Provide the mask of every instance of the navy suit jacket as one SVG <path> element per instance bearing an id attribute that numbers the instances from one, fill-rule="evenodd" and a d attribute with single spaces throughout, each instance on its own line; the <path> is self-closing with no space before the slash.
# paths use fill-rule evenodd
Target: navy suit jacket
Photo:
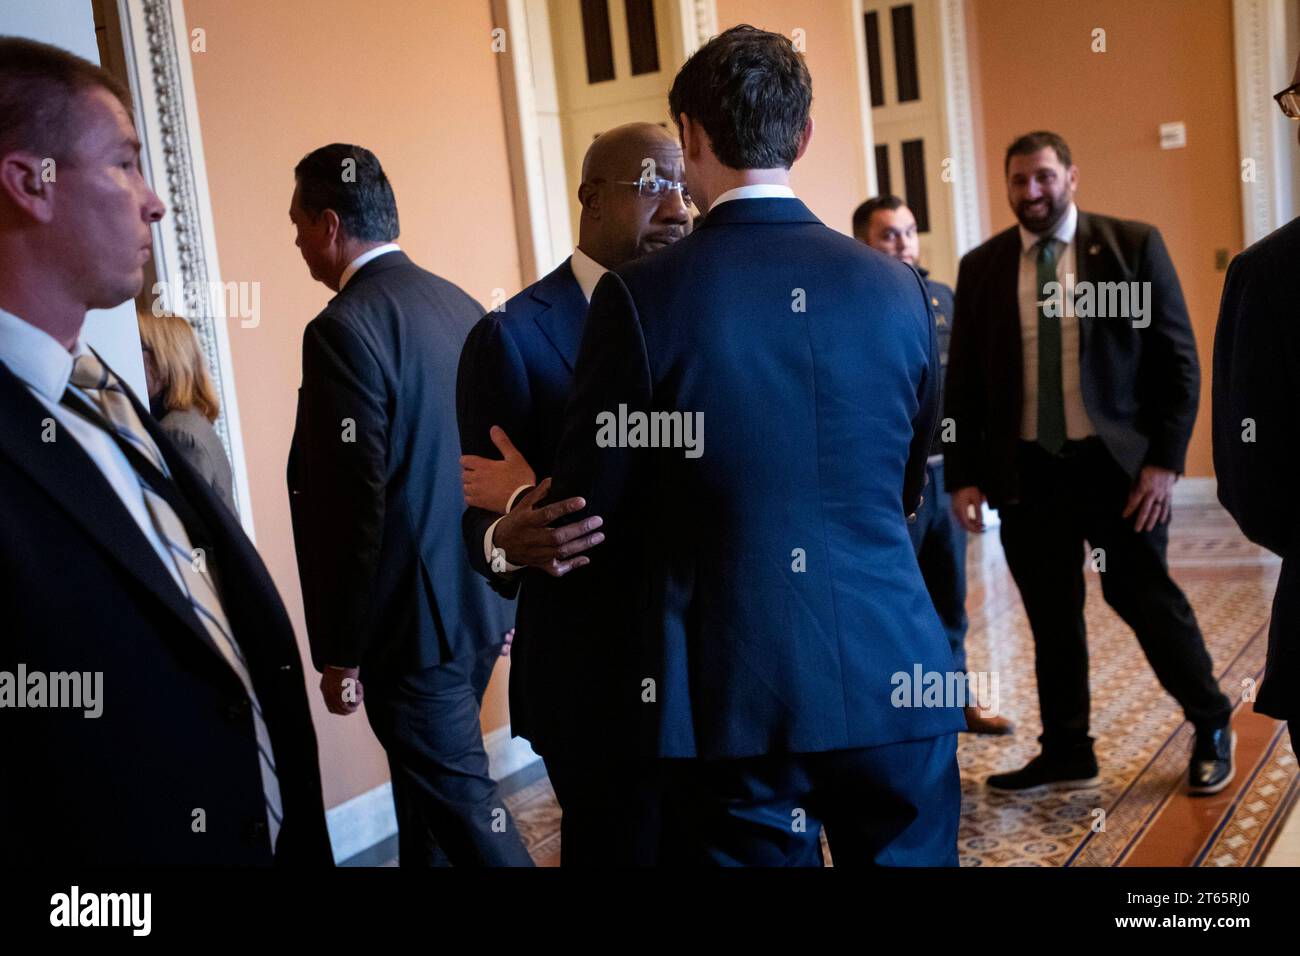
<path id="1" fill-rule="evenodd" d="M 489 437 L 491 425 L 501 426 L 532 467 L 539 481 L 552 473 L 566 404 L 588 304 L 568 261 L 506 302 L 502 311 L 487 313 L 469 333 L 460 361 L 457 391 L 457 406 L 462 452 L 497 459 L 501 457 Z M 518 596 L 515 637 L 511 649 L 510 703 L 512 734 L 527 738 L 539 752 L 548 753 L 575 739 L 579 717 L 567 722 L 556 701 L 577 703 L 585 693 L 574 670 L 563 666 L 561 653 L 553 649 L 551 598 L 554 584 L 544 572 L 527 568 L 505 578 L 490 571 L 482 546 L 487 529 L 500 515 L 479 508 L 467 508 L 462 523 L 469 563 L 503 595 Z"/>
<path id="2" fill-rule="evenodd" d="M 592 564 L 562 579 L 564 618 L 579 667 L 597 660 L 587 726 L 640 727 L 643 753 L 669 757 L 734 758 L 864 747 L 948 734 L 965 726 L 955 707 L 895 707 L 901 680 L 952 671 L 952 657 L 914 557 L 905 518 L 918 502 L 939 402 L 934 322 L 922 280 L 914 270 L 826 227 L 798 199 L 737 199 L 713 208 L 691 236 L 603 277 L 590 305 L 554 477 L 554 496 L 582 495 L 604 520 L 609 540 L 592 551 Z M 683 448 L 597 447 L 597 415 L 632 412 L 702 413 L 705 439 L 700 457 L 687 457 Z"/>
<path id="3" fill-rule="evenodd" d="M 1300 222 L 1298 218 L 1250 247 L 1233 260 L 1226 277 L 1214 347 L 1213 390 L 1213 446 L 1219 498 L 1249 539 L 1283 556 L 1282 570 L 1273 606 L 1266 671 L 1255 705 L 1257 711 L 1283 719 L 1300 720 L 1300 511 L 1293 491 L 1300 471 L 1300 430 L 1295 419 L 1300 371 L 1300 335 L 1293 321 L 1300 303 Z"/>
<path id="4" fill-rule="evenodd" d="M 482 308 L 457 286 L 415 265 L 403 252 L 394 251 L 367 262 L 304 330 L 303 379 L 288 469 L 291 512 L 309 637 L 315 667 L 360 665 L 365 672 L 404 673 L 479 654 L 501 643 L 510 625 L 509 606 L 466 565 L 455 525 L 463 507 L 455 410 L 455 376 L 461 349 Z"/>

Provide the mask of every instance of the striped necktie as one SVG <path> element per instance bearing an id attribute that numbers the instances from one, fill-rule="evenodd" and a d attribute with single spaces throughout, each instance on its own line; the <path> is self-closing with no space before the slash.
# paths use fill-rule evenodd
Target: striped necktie
<path id="1" fill-rule="evenodd" d="M 283 815 L 278 779 L 271 742 L 246 659 L 235 641 L 206 561 L 197 556 L 186 528 L 174 509 L 138 472 L 136 476 L 154 527 L 167 548 L 182 583 L 182 589 L 215 648 L 239 678 L 251 702 L 271 844 L 275 846 Z M 70 385 L 81 390 L 95 403 L 109 427 L 133 447 L 169 481 L 171 477 L 165 461 L 144 427 L 122 385 L 111 371 L 94 355 L 88 352 L 75 359 Z"/>
<path id="2" fill-rule="evenodd" d="M 1063 395 L 1062 368 L 1062 338 L 1059 302 L 1056 309 L 1057 315 L 1047 315 L 1046 305 L 1048 301 L 1045 289 L 1048 284 L 1058 282 L 1057 265 L 1059 257 L 1058 241 L 1050 237 L 1038 242 L 1036 299 L 1038 312 L 1038 342 L 1037 443 L 1052 455 L 1058 454 L 1064 446 L 1067 435 Z"/>

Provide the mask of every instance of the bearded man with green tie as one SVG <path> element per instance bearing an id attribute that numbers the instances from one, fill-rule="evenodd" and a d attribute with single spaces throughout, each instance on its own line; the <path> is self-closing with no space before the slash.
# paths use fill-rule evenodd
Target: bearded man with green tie
<path id="1" fill-rule="evenodd" d="M 982 504 L 1000 511 L 1002 544 L 1032 627 L 1042 727 L 1041 753 L 1019 770 L 990 776 L 987 786 L 1003 791 L 1094 787 L 1100 780 L 1089 727 L 1088 655 L 1084 617 L 1085 560 L 1098 571 L 1105 600 L 1133 630 L 1162 687 L 1176 699 L 1197 732 L 1187 779 L 1190 794 L 1218 793 L 1234 778 L 1231 703 L 1219 689 L 1194 611 L 1168 573 L 1166 555 L 1173 485 L 1182 472 L 1198 405 L 1200 377 L 1194 338 L 1177 276 L 1158 229 L 1148 224 L 1079 211 L 1074 202 L 1079 175 L 1063 138 L 1042 130 L 1021 136 L 1007 150 L 1004 169 L 1010 206 L 1019 222 L 965 255 L 959 271 L 944 411 L 956 433 L 946 448 L 946 484 L 957 519 L 971 532 L 983 531 Z"/>

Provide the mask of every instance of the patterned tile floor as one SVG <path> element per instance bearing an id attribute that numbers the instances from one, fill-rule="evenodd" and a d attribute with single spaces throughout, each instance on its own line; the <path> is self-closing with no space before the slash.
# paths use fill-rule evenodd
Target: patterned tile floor
<path id="1" fill-rule="evenodd" d="M 963 779 L 963 812 L 958 844 L 963 866 L 1118 865 L 1132 860 L 1149 840 L 1168 839 L 1188 844 L 1185 848 L 1164 847 L 1191 858 L 1161 859 L 1166 863 L 1225 865 L 1223 850 L 1200 852 L 1201 843 L 1241 837 L 1232 865 L 1257 861 L 1265 821 L 1277 822 L 1294 796 L 1296 764 L 1280 724 L 1252 713 L 1249 702 L 1240 704 L 1234 719 L 1240 737 L 1264 725 L 1277 738 L 1268 755 L 1272 803 L 1255 799 L 1254 837 L 1214 828 L 1219 817 L 1241 811 L 1231 801 L 1258 777 L 1252 754 L 1239 745 L 1237 779 L 1223 795 L 1195 801 L 1181 792 L 1193 734 L 1175 702 L 1160 688 L 1133 635 L 1102 599 L 1098 574 L 1089 573 L 1086 612 L 1089 633 L 1092 729 L 1101 771 L 1101 785 L 1091 790 L 1002 796 L 983 788 L 987 774 L 1019 766 L 1037 752 L 1038 718 L 1032 644 L 1024 612 L 994 532 L 972 541 L 969 654 L 970 669 L 998 672 L 1003 713 L 1017 721 L 1017 733 L 1008 739 L 963 735 L 958 753 Z M 1278 567 L 1277 559 L 1247 542 L 1215 501 L 1202 496 L 1179 502 L 1171 530 L 1170 567 L 1197 614 L 1224 691 L 1235 702 L 1243 700 L 1262 671 L 1267 620 Z M 1180 811 L 1189 817 L 1178 827 L 1170 823 Z"/>
<path id="2" fill-rule="evenodd" d="M 971 540 L 968 655 L 970 670 L 998 673 L 1001 712 L 1017 721 L 1017 734 L 1004 739 L 962 735 L 958 757 L 962 773 L 963 807 L 958 846 L 962 866 L 1258 865 L 1267 853 L 1297 797 L 1297 764 L 1282 724 L 1252 713 L 1249 702 L 1239 705 L 1233 722 L 1240 736 L 1237 779 L 1223 794 L 1194 801 L 1181 792 L 1192 735 L 1176 704 L 1159 686 L 1132 633 L 1103 602 L 1096 574 L 1089 574 L 1086 614 L 1089 629 L 1092 723 L 1102 778 L 1098 788 L 1071 792 L 1006 796 L 987 791 L 981 782 L 990 773 L 1019 766 L 1037 751 L 1038 719 L 1031 636 L 995 530 Z M 1233 701 L 1242 701 L 1262 671 L 1267 617 L 1278 569 L 1278 560 L 1245 541 L 1206 486 L 1184 483 L 1171 530 L 1170 566 L 1196 611 L 1223 688 Z M 559 864 L 559 808 L 544 776 L 518 790 L 506 800 L 536 861 L 545 867 Z"/>

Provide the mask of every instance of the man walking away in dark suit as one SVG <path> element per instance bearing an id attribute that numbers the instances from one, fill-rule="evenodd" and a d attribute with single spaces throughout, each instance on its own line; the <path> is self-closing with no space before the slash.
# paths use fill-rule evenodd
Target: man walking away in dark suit
<path id="1" fill-rule="evenodd" d="M 899 693 L 916 673 L 943 683 L 953 660 L 912 551 L 905 519 L 919 501 L 939 400 L 934 323 L 920 278 L 912 269 L 824 226 L 789 189 L 789 171 L 812 137 L 810 75 L 788 38 L 740 25 L 709 41 L 685 63 L 670 91 L 670 111 L 680 130 L 690 195 L 707 212 L 699 230 L 672 246 L 606 274 L 592 297 L 556 466 L 553 494 L 581 496 L 604 521 L 607 540 L 592 550 L 590 566 L 561 580 L 579 654 L 601 664 L 616 708 L 607 714 L 628 746 L 670 761 L 676 776 L 674 808 L 694 831 L 685 860 L 729 864 L 820 864 L 819 833 L 824 823 L 838 864 L 955 865 L 959 791 L 954 742 L 965 721 L 951 695 Z"/>
<path id="2" fill-rule="evenodd" d="M 1184 465 L 1199 398 L 1199 370 L 1194 338 L 1176 273 L 1157 228 L 1078 210 L 1073 201 L 1079 176 L 1066 143 L 1053 132 L 1034 132 L 1011 144 L 1005 158 L 1008 199 L 1019 222 L 968 253 L 960 265 L 947 383 L 946 416 L 954 421 L 955 440 L 945 445 L 946 481 L 957 517 L 971 532 L 984 530 L 980 510 L 984 500 L 1000 511 L 1002 543 L 1033 632 L 1043 751 L 1021 770 L 991 776 L 986 783 L 997 790 L 1023 790 L 1046 785 L 1077 789 L 1096 785 L 1098 770 L 1089 729 L 1090 702 L 1084 608 L 1084 541 L 1107 602 L 1131 628 L 1163 687 L 1178 701 L 1197 733 L 1188 773 L 1191 794 L 1212 794 L 1226 787 L 1234 775 L 1230 702 L 1220 690 L 1193 610 L 1168 573 L 1166 553 L 1173 486 Z"/>
<path id="3" fill-rule="evenodd" d="M 543 757 L 562 812 L 562 865 L 653 864 L 659 860 L 659 798 L 653 764 L 621 757 L 618 741 L 605 741 L 592 700 L 601 691 L 583 679 L 583 662 L 567 657 L 568 637 L 549 607 L 553 579 L 587 563 L 582 552 L 602 539 L 598 516 L 554 530 L 547 525 L 577 500 L 534 509 L 547 487 L 532 488 L 536 475 L 551 475 L 590 294 L 604 272 L 677 241 L 689 230 L 689 194 L 684 190 L 681 148 L 675 137 L 654 123 L 633 123 L 610 130 L 594 140 L 585 157 L 579 196 L 582 207 L 578 244 L 571 258 L 480 321 L 468 337 L 459 367 L 458 403 L 467 505 L 463 524 L 470 563 L 502 592 L 519 598 L 510 680 L 512 732 L 529 740 Z"/>
<path id="4" fill-rule="evenodd" d="M 1288 721 L 1294 750 L 1300 753 L 1297 725 L 1300 718 L 1300 529 L 1293 492 L 1300 469 L 1300 430 L 1296 425 L 1296 383 L 1300 381 L 1300 337 L 1293 322 L 1300 305 L 1300 219 L 1295 219 L 1235 257 L 1226 276 L 1214 348 L 1213 403 L 1213 446 L 1219 498 L 1249 539 L 1281 555 L 1283 562 L 1272 611 L 1265 678 L 1255 701 L 1255 711 Z M 1300 121 L 1300 59 L 1291 85 L 1276 97 L 1287 118 Z"/>
<path id="5" fill-rule="evenodd" d="M 531 865 L 531 860 L 488 772 L 479 721 L 480 702 L 509 627 L 508 606 L 466 563 L 455 530 L 461 510 L 454 397 L 456 365 L 464 340 L 482 309 L 458 287 L 416 266 L 394 243 L 399 231 L 394 194 L 376 156 L 359 146 L 333 144 L 313 151 L 297 165 L 290 211 L 301 252 L 314 278 L 337 293 L 304 332 L 303 377 L 288 472 L 295 540 L 313 662 L 323 673 L 320 689 L 332 714 L 350 715 L 365 701 L 368 720 L 389 757 L 402 865 Z"/>
<path id="6" fill-rule="evenodd" d="M 86 311 L 117 306 L 141 293 L 152 228 L 166 211 L 141 174 L 129 92 L 104 70 L 61 49 L 23 39 L 0 36 L 0 543 L 0 766 L 0 863 L 21 869 L 49 866 L 332 864 L 320 785 L 317 751 L 293 629 L 266 569 L 235 518 L 162 431 L 127 385 L 82 340 Z"/>
<path id="7" fill-rule="evenodd" d="M 926 586 L 944 627 L 957 671 L 966 672 L 965 637 L 968 625 L 966 610 L 966 532 L 953 514 L 943 480 L 943 428 L 937 430 L 927 463 L 927 480 L 915 516 L 909 516 L 909 531 Z M 891 195 L 868 199 L 855 210 L 851 224 L 856 239 L 917 269 L 924 281 L 935 319 L 941 381 L 947 366 L 953 308 L 953 289 L 931 277 L 928 271 L 918 265 L 919 243 L 916 218 L 901 198 Z M 981 707 L 970 701 L 963 707 L 968 731 L 1002 736 L 1014 732 L 1014 723 L 1002 716 L 981 713 Z"/>

